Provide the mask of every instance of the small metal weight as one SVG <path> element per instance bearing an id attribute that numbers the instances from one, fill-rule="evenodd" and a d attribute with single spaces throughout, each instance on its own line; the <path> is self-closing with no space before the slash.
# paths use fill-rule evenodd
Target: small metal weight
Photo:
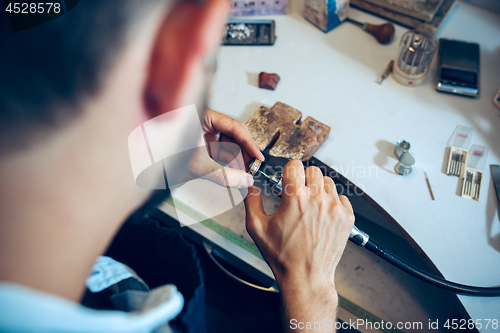
<path id="1" fill-rule="evenodd" d="M 410 174 L 412 170 L 412 165 L 416 164 L 415 163 L 415 159 L 414 158 L 409 152 L 405 151 L 406 152 L 403 152 L 399 158 L 399 160 L 395 167 L 395 171 L 399 174 L 404 176 Z"/>
<path id="2" fill-rule="evenodd" d="M 410 149 L 410 144 L 408 141 L 404 140 L 398 140 L 394 149 L 394 153 L 395 157 L 399 159 L 403 152 L 408 152 Z"/>

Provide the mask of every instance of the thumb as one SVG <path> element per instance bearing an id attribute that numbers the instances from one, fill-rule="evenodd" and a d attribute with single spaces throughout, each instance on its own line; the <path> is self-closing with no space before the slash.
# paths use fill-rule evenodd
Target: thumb
<path id="1" fill-rule="evenodd" d="M 214 165 L 220 166 L 216 170 L 210 173 L 203 176 L 203 178 L 225 187 L 238 188 L 247 188 L 253 185 L 254 181 L 252 176 L 242 170 L 234 169 L 227 167 L 223 167 L 214 162 Z"/>
<path id="2" fill-rule="evenodd" d="M 251 237 L 255 240 L 255 237 L 259 238 L 264 234 L 267 229 L 267 225 L 271 217 L 266 214 L 263 207 L 262 199 L 260 191 L 256 186 L 253 186 L 248 189 L 248 193 L 244 201 L 245 202 L 246 218 L 246 224 L 247 230 Z"/>
<path id="3" fill-rule="evenodd" d="M 228 167 L 224 167 L 223 172 L 224 170 L 225 176 L 225 183 L 227 187 L 240 188 L 246 188 L 250 187 L 254 184 L 254 180 L 252 176 L 245 171 Z"/>

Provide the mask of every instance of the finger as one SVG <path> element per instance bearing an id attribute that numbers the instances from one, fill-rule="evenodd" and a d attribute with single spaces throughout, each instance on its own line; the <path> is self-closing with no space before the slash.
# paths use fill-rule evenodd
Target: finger
<path id="1" fill-rule="evenodd" d="M 238 155 L 241 151 L 241 154 L 243 158 L 243 165 L 245 169 L 249 166 L 250 162 L 256 158 L 250 156 L 246 150 L 242 149 L 237 145 L 235 140 L 230 138 L 225 135 L 222 135 L 220 138 L 221 142 L 233 142 L 238 148 Z"/>
<path id="2" fill-rule="evenodd" d="M 335 187 L 335 183 L 334 183 L 333 179 L 327 176 L 324 176 L 324 186 L 325 192 L 329 194 L 333 192 Z"/>
<path id="3" fill-rule="evenodd" d="M 247 173 L 243 170 L 239 170 L 231 168 L 225 167 L 224 169 L 225 175 L 226 187 L 230 187 L 245 188 L 251 187 L 254 183 L 254 180 L 252 176 Z"/>
<path id="4" fill-rule="evenodd" d="M 329 187 L 330 192 L 328 192 L 333 199 L 334 197 L 334 200 L 339 201 L 339 197 L 336 185 L 334 180 L 330 177 L 325 176 L 327 177 L 324 178 L 329 178 L 331 181 L 333 186 Z"/>
<path id="5" fill-rule="evenodd" d="M 255 159 L 251 157 L 250 156 L 246 151 L 242 151 L 243 161 L 246 168 L 250 165 L 251 161 L 252 161 Z"/>
<path id="6" fill-rule="evenodd" d="M 235 156 L 233 151 L 227 150 L 220 150 L 215 158 L 211 157 L 219 163 L 222 163 L 226 165 L 229 165 L 238 169 L 242 169 L 239 165 L 237 158 L 237 156 Z"/>
<path id="7" fill-rule="evenodd" d="M 256 237 L 260 238 L 264 234 L 267 229 L 267 224 L 269 223 L 270 217 L 265 213 L 262 202 L 260 191 L 256 186 L 250 187 L 247 195 L 244 201 L 245 205 L 246 215 L 246 227 L 248 232 L 252 238 Z"/>
<path id="8" fill-rule="evenodd" d="M 354 214 L 352 205 L 349 200 L 345 195 L 341 195 L 340 197 L 339 195 L 339 199 L 343 206 L 348 209 L 352 214 L 353 212 Z"/>
<path id="9" fill-rule="evenodd" d="M 231 138 L 226 135 L 220 135 L 219 140 L 220 138 L 220 142 L 230 142 L 234 143 L 238 150 L 237 154 L 241 153 L 243 157 L 243 164 L 245 167 L 249 165 L 251 161 L 255 159 L 254 157 L 250 156 L 246 149 L 242 149 L 240 148 L 235 139 Z"/>
<path id="10" fill-rule="evenodd" d="M 309 166 L 305 171 L 305 185 L 309 188 L 310 194 L 315 195 L 322 193 L 324 189 L 324 181 L 322 173 L 320 169 L 314 166 Z"/>
<path id="11" fill-rule="evenodd" d="M 241 148 L 239 147 L 237 143 L 229 141 L 222 141 L 217 142 L 213 142 L 208 145 L 212 154 L 210 155 L 213 159 L 219 163 L 224 163 L 225 165 L 234 161 L 239 156 L 241 152 Z M 243 162 L 242 159 L 241 157 L 241 162 Z"/>
<path id="12" fill-rule="evenodd" d="M 206 144 L 209 144 L 213 142 L 218 142 L 220 139 L 220 133 L 206 133 L 208 134 L 204 134 L 204 137 L 203 135 Z"/>
<path id="13" fill-rule="evenodd" d="M 198 147 L 193 155 L 189 164 L 188 171 L 191 175 L 191 179 L 203 177 L 208 174 L 212 173 L 217 167 L 219 168 L 221 167 L 210 158 L 208 151 L 205 147 Z"/>
<path id="14" fill-rule="evenodd" d="M 220 142 L 223 148 L 229 152 L 234 156 L 234 161 L 226 161 L 231 165 L 235 165 L 236 162 L 240 170 L 246 170 L 248 163 L 246 163 L 246 159 L 249 160 L 254 158 L 250 158 L 246 151 L 241 149 L 234 139 L 230 138 L 225 135 L 221 135 Z"/>
<path id="15" fill-rule="evenodd" d="M 290 160 L 285 166 L 283 170 L 283 195 L 285 199 L 287 195 L 299 193 L 297 192 L 305 186 L 305 174 L 303 164 L 300 160 Z"/>
<path id="16" fill-rule="evenodd" d="M 222 164 L 228 167 L 246 171 L 246 165 L 242 156 L 242 150 L 234 140 L 223 135 L 220 137 L 220 141 L 212 142 L 207 142 L 206 146 L 207 146 L 211 158 L 218 163 Z"/>
<path id="17" fill-rule="evenodd" d="M 265 159 L 263 155 L 244 124 L 220 113 L 210 110 L 206 111 L 204 129 L 206 133 L 215 133 L 220 132 L 236 140 L 236 141 L 249 155 L 262 161 Z"/>
<path id="18" fill-rule="evenodd" d="M 234 158 L 224 165 L 232 169 L 241 170 L 245 172 L 247 171 L 247 168 L 243 160 L 243 158 L 240 153 L 240 155 L 233 157 Z M 220 157 L 221 155 L 222 159 L 227 160 L 233 156 L 233 153 L 229 151 L 222 151 Z"/>

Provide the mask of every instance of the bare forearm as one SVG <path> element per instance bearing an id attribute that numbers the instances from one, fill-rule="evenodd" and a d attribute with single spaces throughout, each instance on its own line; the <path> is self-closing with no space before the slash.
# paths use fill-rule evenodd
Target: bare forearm
<path id="1" fill-rule="evenodd" d="M 338 301 L 338 296 L 334 286 L 324 287 L 311 289 L 304 287 L 281 288 L 281 294 L 283 306 L 283 320 L 286 333 L 287 332 L 335 332 L 335 325 Z"/>

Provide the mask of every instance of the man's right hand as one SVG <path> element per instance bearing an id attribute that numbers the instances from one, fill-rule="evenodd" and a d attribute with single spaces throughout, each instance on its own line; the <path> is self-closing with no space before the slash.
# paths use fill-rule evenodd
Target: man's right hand
<path id="1" fill-rule="evenodd" d="M 252 187 L 246 199 L 247 230 L 275 275 L 283 299 L 285 314 L 285 326 L 290 331 L 294 319 L 296 323 L 318 322 L 322 324 L 320 331 L 335 331 L 335 323 L 337 307 L 337 294 L 334 283 L 334 275 L 354 223 L 353 209 L 347 197 L 338 195 L 334 182 L 330 177 L 324 177 L 318 167 L 310 167 L 304 170 L 302 162 L 293 159 L 283 169 L 283 190 L 281 204 L 276 213 L 268 216 L 263 209 L 259 188 Z"/>

